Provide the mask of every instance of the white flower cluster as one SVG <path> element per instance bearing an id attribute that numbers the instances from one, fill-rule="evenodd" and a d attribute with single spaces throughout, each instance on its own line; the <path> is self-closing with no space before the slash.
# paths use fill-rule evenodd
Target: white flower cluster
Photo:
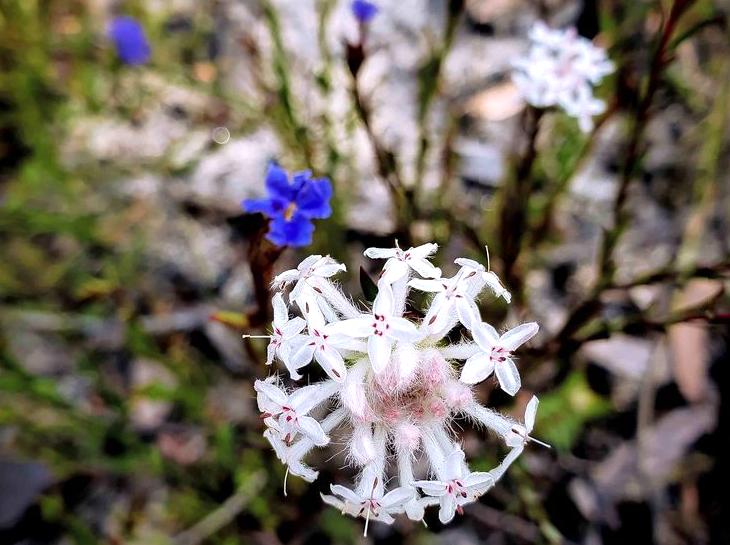
<path id="1" fill-rule="evenodd" d="M 404 513 L 413 520 L 423 520 L 425 506 L 439 505 L 439 519 L 447 524 L 457 512 L 490 489 L 523 450 L 533 427 L 538 400 L 532 397 L 522 424 L 483 407 L 475 398 L 471 387 L 494 373 L 502 389 L 513 396 L 520 387 L 520 378 L 511 353 L 538 332 L 537 323 L 524 323 L 501 335 L 490 325 L 481 321 L 475 299 L 485 287 L 509 302 L 511 297 L 494 273 L 470 259 L 457 259 L 458 272 L 448 279 L 427 260 L 438 248 L 431 243 L 406 250 L 370 248 L 364 254 L 371 258 L 386 260 L 371 311 L 359 310 L 330 279 L 345 268 L 327 256 L 312 255 L 294 269 L 275 277 L 274 319 L 267 364 L 278 358 L 294 380 L 301 378 L 299 370 L 315 360 L 330 378 L 317 383 L 287 391 L 276 376 L 256 381 L 257 400 L 266 428 L 264 434 L 289 472 L 311 482 L 319 475 L 302 461 L 313 449 L 327 445 L 333 431 L 345 437 L 348 460 L 360 471 L 354 487 L 331 485 L 332 495 L 323 495 L 323 500 L 347 514 L 366 519 L 365 531 L 370 519 L 391 523 L 395 514 Z M 450 424 L 459 416 L 494 431 L 511 450 L 499 466 L 488 472 L 471 472 Z M 404 314 L 409 288 L 434 294 L 424 318 L 418 324 Z M 459 322 L 470 332 L 472 340 L 447 345 L 444 338 Z M 288 299 L 305 318 L 291 317 L 281 290 L 293 283 Z M 387 492 L 388 469 L 398 474 L 398 486 Z M 428 462 L 426 473 L 417 478 L 414 473 L 418 460 Z M 454 362 L 466 360 L 459 372 Z"/>
<path id="2" fill-rule="evenodd" d="M 593 96 L 593 86 L 598 84 L 604 77 L 615 70 L 604 49 L 594 46 L 590 40 L 579 36 L 574 28 L 562 30 L 549 28 L 542 22 L 538 20 L 529 31 L 530 46 L 527 55 L 513 62 L 512 78 L 519 91 L 526 101 L 537 107 L 559 106 L 570 116 L 577 118 L 582 131 L 587 132 L 593 128 L 592 117 L 605 111 L 606 104 Z"/>

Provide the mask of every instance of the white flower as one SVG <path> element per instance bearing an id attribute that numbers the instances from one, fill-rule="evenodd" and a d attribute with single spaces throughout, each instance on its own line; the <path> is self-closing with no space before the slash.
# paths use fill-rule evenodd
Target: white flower
<path id="1" fill-rule="evenodd" d="M 498 276 L 493 272 L 488 270 L 481 264 L 473 260 L 465 258 L 457 258 L 454 263 L 470 272 L 465 273 L 465 279 L 469 279 L 469 275 L 480 275 L 481 278 L 497 297 L 503 297 L 507 303 L 511 303 L 511 294 L 502 284 Z"/>
<path id="2" fill-rule="evenodd" d="M 415 271 L 424 278 L 440 278 L 441 274 L 441 270 L 430 263 L 426 258 L 436 252 L 438 248 L 437 244 L 430 243 L 415 247 L 412 247 L 405 251 L 398 247 L 394 248 L 369 248 L 364 251 L 364 255 L 372 259 L 388 259 L 384 267 L 381 281 L 390 284 L 391 284 L 409 275 L 409 268 Z"/>
<path id="3" fill-rule="evenodd" d="M 289 318 L 288 310 L 281 294 L 277 292 L 272 300 L 274 315 L 271 340 L 267 349 L 267 359 L 266 364 L 271 365 L 275 357 L 278 357 L 286 367 L 289 372 L 292 379 L 297 381 L 302 376 L 297 372 L 297 368 L 291 363 L 290 357 L 298 340 L 301 341 L 304 337 L 300 334 L 306 326 L 306 321 L 299 317 Z"/>
<path id="4" fill-rule="evenodd" d="M 414 279 L 409 281 L 408 285 L 422 291 L 436 293 L 429 309 L 423 321 L 423 326 L 431 333 L 441 332 L 447 326 L 454 313 L 463 325 L 469 329 L 480 314 L 471 294 L 470 296 L 468 281 L 461 270 L 453 278 L 433 280 Z"/>
<path id="5" fill-rule="evenodd" d="M 457 511 L 461 512 L 463 505 L 474 501 L 494 485 L 494 477 L 488 472 L 469 472 L 465 467 L 463 450 L 456 449 L 447 456 L 440 471 L 440 480 L 417 481 L 413 484 L 430 496 L 438 497 L 440 506 L 439 515 L 439 520 L 445 524 L 451 521 Z"/>
<path id="6" fill-rule="evenodd" d="M 325 324 L 324 318 L 319 309 L 312 304 L 304 304 L 304 308 L 309 310 L 306 316 L 308 333 L 301 346 L 291 357 L 292 365 L 299 368 L 307 364 L 314 358 L 331 379 L 340 382 L 344 382 L 347 372 L 344 360 L 340 350 L 345 350 L 357 348 L 357 343 L 353 343 L 352 339 L 334 330 L 337 324 Z"/>
<path id="7" fill-rule="evenodd" d="M 367 533 L 367 523 L 371 519 L 388 524 L 393 524 L 393 515 L 405 512 L 405 506 L 415 495 L 415 489 L 408 487 L 398 487 L 383 495 L 383 489 L 374 483 L 370 492 L 363 494 L 341 485 L 331 485 L 330 489 L 338 498 L 332 496 L 322 495 L 322 499 L 329 504 L 352 516 L 366 518 L 365 536 Z"/>
<path id="8" fill-rule="evenodd" d="M 524 421 L 524 425 L 520 424 L 514 424 L 505 438 L 506 445 L 515 448 L 522 447 L 528 442 L 534 442 L 546 447 L 550 448 L 550 446 L 543 442 L 528 436 L 532 431 L 534 426 L 537 409 L 539 402 L 537 396 L 532 396 L 525 409 Z"/>
<path id="9" fill-rule="evenodd" d="M 287 270 L 276 276 L 273 281 L 274 285 L 280 289 L 291 283 L 296 283 L 290 294 L 290 300 L 298 301 L 300 297 L 305 291 L 313 289 L 313 284 L 316 284 L 316 279 L 326 279 L 331 277 L 341 271 L 346 271 L 346 266 L 338 263 L 329 256 L 314 255 L 306 258 L 298 265 L 297 269 Z"/>
<path id="10" fill-rule="evenodd" d="M 608 58 L 604 50 L 595 46 L 588 40 L 579 36 L 573 28 L 565 30 L 551 29 L 541 22 L 536 22 L 529 33 L 531 47 L 525 56 L 514 61 L 512 79 L 525 100 L 534 106 L 539 107 L 559 106 L 569 115 L 578 119 L 581 130 L 587 132 L 593 128 L 592 117 L 605 111 L 605 103 L 594 98 L 592 86 L 596 85 L 607 75 L 614 71 L 614 65 Z"/>
<path id="11" fill-rule="evenodd" d="M 367 350 L 373 370 L 377 373 L 381 373 L 389 363 L 391 356 L 394 342 L 414 342 L 422 337 L 415 325 L 405 318 L 394 316 L 392 293 L 389 288 L 381 288 L 373 304 L 373 314 L 360 318 L 344 320 L 332 325 L 332 332 L 356 338 L 367 338 Z"/>
<path id="12" fill-rule="evenodd" d="M 257 380 L 253 386 L 258 393 L 257 400 L 263 417 L 266 424 L 280 435 L 284 443 L 289 444 L 296 438 L 297 434 L 301 434 L 307 437 L 317 446 L 323 446 L 329 443 L 329 437 L 325 434 L 317 420 L 306 415 L 317 403 L 320 398 L 316 395 L 326 388 L 324 386 L 318 385 L 301 388 L 289 396 L 270 381 Z"/>
<path id="13" fill-rule="evenodd" d="M 481 351 L 467 359 L 461 373 L 460 380 L 467 384 L 476 384 L 484 380 L 494 371 L 501 387 L 507 394 L 514 395 L 519 390 L 521 383 L 519 373 L 512 359 L 512 352 L 535 335 L 538 330 L 538 325 L 533 322 L 522 324 L 506 332 L 501 337 L 491 325 L 482 322 L 473 327 L 471 333 Z"/>
<path id="14" fill-rule="evenodd" d="M 470 259 L 456 259 L 459 270 L 452 278 L 440 278 L 442 272 L 426 260 L 436 249 L 436 244 L 427 244 L 406 250 L 371 248 L 364 253 L 370 257 L 387 259 L 371 310 L 360 309 L 328 278 L 345 268 L 327 257 L 313 256 L 304 260 L 297 269 L 280 274 L 274 283 L 280 287 L 295 283 L 289 299 L 296 304 L 304 319 L 291 317 L 281 293 L 273 298 L 274 311 L 273 332 L 267 352 L 267 363 L 280 360 L 294 379 L 300 378 L 300 370 L 315 359 L 329 377 L 287 390 L 275 375 L 256 382 L 257 400 L 265 426 L 264 436 L 287 469 L 283 489 L 290 473 L 312 482 L 320 474 L 304 462 L 311 451 L 335 443 L 357 473 L 353 486 L 331 485 L 332 495 L 323 495 L 324 502 L 352 516 L 365 518 L 366 532 L 370 519 L 390 523 L 402 512 L 414 521 L 423 520 L 425 509 L 438 504 L 440 521 L 447 522 L 467 503 L 474 501 L 499 479 L 533 439 L 529 435 L 534 423 L 537 400 L 529 402 L 524 425 L 484 407 L 470 386 L 495 371 L 504 390 L 514 394 L 520 381 L 510 353 L 537 332 L 536 323 L 523 324 L 499 337 L 493 327 L 482 323 L 475 300 L 485 285 L 509 302 L 509 293 L 490 269 Z M 490 472 L 471 472 L 454 433 L 454 419 L 463 416 L 495 433 L 513 448 Z M 411 287 L 435 294 L 427 310 L 409 309 L 407 319 L 404 315 Z M 459 321 L 470 330 L 473 340 L 450 344 L 446 336 Z M 465 361 L 459 377 L 454 361 Z M 411 269 L 424 278 L 411 279 Z M 396 475 L 386 472 L 397 465 Z"/>
<path id="15" fill-rule="evenodd" d="M 291 473 L 303 479 L 308 482 L 313 482 L 318 477 L 318 472 L 307 466 L 302 461 L 302 453 L 300 453 L 301 448 L 294 448 L 305 444 L 301 441 L 293 447 L 288 447 L 274 430 L 269 428 L 264 431 L 264 437 L 268 440 L 280 461 L 287 466 L 287 474 Z M 286 476 L 284 487 L 286 496 Z"/>

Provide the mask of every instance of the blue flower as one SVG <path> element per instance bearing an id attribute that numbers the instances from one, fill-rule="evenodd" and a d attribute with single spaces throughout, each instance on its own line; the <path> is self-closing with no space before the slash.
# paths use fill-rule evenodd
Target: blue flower
<path id="1" fill-rule="evenodd" d="M 293 174 L 291 184 L 287 171 L 275 164 L 270 164 L 265 181 L 268 197 L 263 199 L 251 199 L 243 201 L 242 205 L 245 212 L 259 212 L 271 218 L 270 226 L 267 238 L 278 246 L 305 246 L 311 243 L 314 226 L 311 220 L 328 218 L 332 212 L 329 202 L 332 195 L 332 187 L 328 178 L 312 179 L 310 171 L 304 171 Z"/>
<path id="2" fill-rule="evenodd" d="M 379 9 L 375 4 L 366 0 L 355 0 L 351 3 L 351 7 L 354 17 L 361 23 L 367 23 L 378 13 Z"/>
<path id="3" fill-rule="evenodd" d="M 150 47 L 142 27 L 136 19 L 126 16 L 120 16 L 113 19 L 110 25 L 108 33 L 109 37 L 114 44 L 118 55 L 122 62 L 129 65 L 139 65 L 144 64 L 149 61 L 151 52 Z"/>

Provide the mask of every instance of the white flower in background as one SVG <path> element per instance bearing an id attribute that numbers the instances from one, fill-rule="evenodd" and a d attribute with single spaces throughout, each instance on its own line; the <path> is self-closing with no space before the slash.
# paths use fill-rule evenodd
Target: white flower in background
<path id="1" fill-rule="evenodd" d="M 593 86 L 598 84 L 604 77 L 614 71 L 614 66 L 603 49 L 593 45 L 591 41 L 578 35 L 574 27 L 564 30 L 548 28 L 543 22 L 539 21 L 534 24 L 529 33 L 530 47 L 526 55 L 514 61 L 512 78 L 519 91 L 526 101 L 538 108 L 557 106 L 561 108 L 569 115 L 578 119 L 581 130 L 588 133 L 593 127 L 592 117 L 605 111 L 605 103 L 593 96 Z"/>
<path id="2" fill-rule="evenodd" d="M 303 461 L 312 450 L 327 446 L 336 432 L 338 449 L 359 472 L 353 486 L 334 484 L 322 500 L 352 516 L 364 518 L 366 529 L 371 520 L 390 524 L 400 512 L 414 521 L 423 520 L 425 509 L 439 504 L 439 518 L 445 523 L 491 488 L 533 439 L 529 436 L 534 425 L 537 399 L 529 403 L 524 424 L 483 407 L 476 399 L 471 388 L 494 372 L 504 390 L 514 394 L 521 383 L 511 353 L 538 331 L 537 323 L 522 324 L 500 336 L 493 327 L 482 322 L 476 301 L 485 287 L 509 302 L 509 294 L 490 268 L 464 257 L 455 261 L 461 267 L 452 278 L 440 278 L 441 271 L 425 260 L 438 249 L 431 243 L 404 251 L 400 249 L 367 249 L 364 255 L 387 259 L 371 311 L 359 309 L 330 279 L 345 268 L 327 257 L 309 257 L 296 269 L 279 275 L 273 285 L 281 289 L 296 282 L 288 299 L 304 318 L 293 317 L 280 292 L 274 296 L 275 315 L 268 358 L 282 361 L 293 380 L 314 360 L 330 378 L 316 381 L 317 369 L 312 367 L 309 385 L 286 389 L 276 376 L 256 382 L 257 400 L 266 428 L 264 435 L 289 473 L 311 482 L 319 473 Z M 455 433 L 455 419 L 462 417 L 494 432 L 510 450 L 499 465 L 489 472 L 471 472 Z M 413 308 L 404 317 L 410 287 L 435 294 L 419 320 Z M 445 336 L 461 323 L 466 340 L 450 345 Z M 427 467 L 416 472 L 413 464 L 418 458 L 427 461 Z M 411 269 L 423 277 L 411 279 Z M 467 360 L 459 372 L 459 360 Z"/>
<path id="3" fill-rule="evenodd" d="M 497 376 L 501 388 L 510 395 L 515 395 L 521 385 L 520 375 L 512 358 L 512 352 L 533 337 L 538 331 L 538 325 L 533 322 L 522 324 L 506 332 L 501 337 L 491 325 L 481 322 L 472 329 L 473 336 L 479 351 L 467 359 L 461 373 L 460 381 L 469 384 L 476 384 L 484 380 L 494 371 Z"/>

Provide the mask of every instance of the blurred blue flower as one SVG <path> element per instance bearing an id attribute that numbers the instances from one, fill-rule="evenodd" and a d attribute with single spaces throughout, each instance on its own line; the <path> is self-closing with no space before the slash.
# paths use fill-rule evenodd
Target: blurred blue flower
<path id="1" fill-rule="evenodd" d="M 332 195 L 332 187 L 330 181 L 326 178 L 313 179 L 309 171 L 294 173 L 290 184 L 288 173 L 278 165 L 270 164 L 265 181 L 268 198 L 243 200 L 242 207 L 247 212 L 260 212 L 272 219 L 267 237 L 273 243 L 280 246 L 305 246 L 311 243 L 314 226 L 311 220 L 328 218 L 332 212 L 329 202 Z"/>
<path id="2" fill-rule="evenodd" d="M 351 5 L 352 12 L 357 20 L 362 23 L 367 23 L 378 13 L 379 9 L 375 4 L 366 0 L 354 0 Z"/>
<path id="3" fill-rule="evenodd" d="M 141 24 L 136 19 L 126 16 L 120 16 L 114 18 L 110 24 L 108 33 L 109 37 L 113 42 L 120 60 L 124 63 L 130 65 L 138 65 L 145 64 L 150 58 L 150 47 Z"/>

